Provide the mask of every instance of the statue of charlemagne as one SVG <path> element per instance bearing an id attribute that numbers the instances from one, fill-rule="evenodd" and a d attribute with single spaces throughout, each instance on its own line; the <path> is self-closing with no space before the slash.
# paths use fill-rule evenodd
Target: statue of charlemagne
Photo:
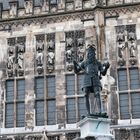
<path id="1" fill-rule="evenodd" d="M 102 75 L 106 75 L 107 69 L 108 69 L 110 65 L 109 62 L 107 62 L 103 64 L 99 61 L 96 59 L 95 46 L 94 44 L 89 44 L 88 47 L 87 52 L 87 56 L 86 60 L 85 60 L 80 63 L 76 63 L 78 62 L 74 61 L 74 70 L 76 74 L 82 70 L 84 71 L 84 76 L 82 89 L 84 92 L 85 93 L 86 105 L 88 115 L 90 115 L 91 114 L 90 109 L 90 103 L 89 96 L 91 92 L 92 94 L 93 92 L 94 96 L 98 110 L 99 111 L 95 113 L 97 114 L 97 113 L 101 114 L 104 113 L 102 105 L 101 96 L 101 92 L 102 88 L 100 80 Z M 93 109 L 95 109 L 94 107 Z"/>

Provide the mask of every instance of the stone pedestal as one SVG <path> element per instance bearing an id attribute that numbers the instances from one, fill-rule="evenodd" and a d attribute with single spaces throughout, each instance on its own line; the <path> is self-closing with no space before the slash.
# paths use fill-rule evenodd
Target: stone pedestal
<path id="1" fill-rule="evenodd" d="M 78 123 L 78 127 L 80 127 L 81 135 L 81 137 L 79 138 L 83 139 L 87 139 L 92 137 L 93 139 L 95 138 L 97 140 L 111 140 L 113 137 L 113 135 L 111 135 L 110 130 L 110 119 L 106 118 L 102 118 L 98 117 L 97 118 L 90 116 L 88 117 L 86 117 Z"/>

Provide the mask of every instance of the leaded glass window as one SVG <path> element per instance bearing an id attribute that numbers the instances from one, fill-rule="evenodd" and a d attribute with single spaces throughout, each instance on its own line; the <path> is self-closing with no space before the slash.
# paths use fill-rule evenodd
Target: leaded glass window
<path id="1" fill-rule="evenodd" d="M 14 80 L 9 80 L 7 81 L 6 82 L 6 100 L 9 101 L 13 101 L 14 99 Z"/>
<path id="2" fill-rule="evenodd" d="M 120 118 L 123 119 L 135 119 L 140 117 L 140 112 L 138 107 L 140 104 L 140 93 L 139 95 L 140 89 L 140 78 L 139 71 L 138 67 L 130 67 L 132 68 L 127 68 L 119 69 L 118 72 L 118 82 L 119 94 L 119 98 L 120 114 Z"/>
<path id="3" fill-rule="evenodd" d="M 55 115 L 56 109 L 56 105 L 55 100 L 48 100 L 47 103 L 47 109 L 48 107 L 47 112 L 48 110 L 47 115 L 47 124 L 50 125 L 56 124 L 56 115 L 55 117 L 56 113 Z"/>
<path id="4" fill-rule="evenodd" d="M 6 83 L 6 94 L 5 111 L 5 126 L 6 128 L 17 127 L 24 127 L 25 117 L 25 102 L 24 104 L 25 100 L 25 80 L 23 79 L 17 79 L 15 80 L 7 80 Z M 16 121 L 15 119 L 16 117 Z"/>
<path id="5" fill-rule="evenodd" d="M 16 105 L 16 126 L 19 127 L 23 127 L 24 126 L 25 118 L 25 106 L 24 102 L 17 102 Z"/>
<path id="6" fill-rule="evenodd" d="M 132 109 L 132 113 L 133 119 L 135 119 L 140 118 L 140 92 L 133 92 L 132 94 L 131 92 L 131 97 Z"/>
<path id="7" fill-rule="evenodd" d="M 120 107 L 120 111 L 121 119 L 129 119 L 130 118 L 129 111 L 129 102 L 128 93 L 123 93 L 121 94 L 120 95 L 119 99 Z"/>
<path id="8" fill-rule="evenodd" d="M 5 106 L 5 126 L 6 128 L 10 128 L 14 127 L 14 103 L 7 103 Z"/>
<path id="9" fill-rule="evenodd" d="M 44 81 L 44 77 L 39 77 L 35 79 L 35 90 L 36 100 L 35 104 L 36 116 L 36 125 L 39 126 L 46 125 L 44 124 L 52 125 L 56 124 L 56 99 L 55 101 L 56 93 L 55 89 L 56 87 L 55 80 L 55 76 L 47 76 Z"/>
<path id="10" fill-rule="evenodd" d="M 80 120 L 82 116 L 86 114 L 85 100 L 84 95 L 82 91 L 82 87 L 84 75 L 82 73 L 78 75 L 70 74 L 66 75 L 66 93 L 67 97 L 66 108 L 67 119 L 67 123 L 75 123 Z"/>
<path id="11" fill-rule="evenodd" d="M 36 107 L 35 105 L 36 111 L 36 125 L 39 126 L 44 125 L 44 100 L 36 100 Z"/>

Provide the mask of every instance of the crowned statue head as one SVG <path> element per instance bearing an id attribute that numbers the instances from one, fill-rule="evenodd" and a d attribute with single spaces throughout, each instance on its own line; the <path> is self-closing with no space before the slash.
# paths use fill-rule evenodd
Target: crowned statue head
<path id="1" fill-rule="evenodd" d="M 96 49 L 94 44 L 88 44 L 87 51 L 87 59 L 90 60 L 95 60 L 96 58 L 96 51 L 95 53 Z"/>

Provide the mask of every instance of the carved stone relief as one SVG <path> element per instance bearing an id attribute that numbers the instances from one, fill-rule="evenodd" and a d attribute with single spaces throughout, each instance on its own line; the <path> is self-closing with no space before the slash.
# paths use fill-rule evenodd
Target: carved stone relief
<path id="1" fill-rule="evenodd" d="M 49 4 L 48 0 L 42 0 L 42 9 L 41 7 L 42 12 L 48 12 L 49 10 Z"/>
<path id="2" fill-rule="evenodd" d="M 10 2 L 9 5 L 10 5 L 9 14 L 10 18 L 13 18 L 17 16 L 17 2 Z"/>
<path id="3" fill-rule="evenodd" d="M 75 9 L 77 10 L 82 9 L 82 0 L 75 0 Z"/>
<path id="4" fill-rule="evenodd" d="M 90 0 L 84 0 L 83 3 L 83 8 L 91 8 L 91 4 Z"/>
<path id="5" fill-rule="evenodd" d="M 66 2 L 66 11 L 73 11 L 74 9 L 74 2 L 72 1 L 68 2 Z"/>
<path id="6" fill-rule="evenodd" d="M 33 10 L 33 1 L 31 0 L 24 0 L 25 2 L 24 1 L 25 14 L 32 14 Z"/>

